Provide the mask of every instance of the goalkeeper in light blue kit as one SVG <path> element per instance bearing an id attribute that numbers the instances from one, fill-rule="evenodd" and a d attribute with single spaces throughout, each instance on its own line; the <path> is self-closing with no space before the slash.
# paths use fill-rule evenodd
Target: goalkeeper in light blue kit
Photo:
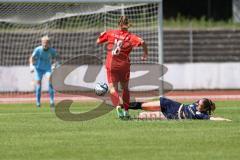
<path id="1" fill-rule="evenodd" d="M 34 72 L 35 85 L 36 101 L 36 106 L 39 107 L 41 106 L 41 101 L 40 103 L 41 95 L 41 82 L 44 74 L 45 75 L 46 75 L 48 79 L 48 90 L 50 97 L 50 107 L 54 107 L 54 90 L 50 80 L 52 72 L 52 68 L 53 69 L 59 65 L 59 58 L 58 54 L 54 48 L 50 47 L 50 40 L 48 36 L 45 36 L 41 38 L 41 46 L 36 47 L 33 52 L 29 59 L 30 63 L 30 71 L 33 72 Z M 54 58 L 56 59 L 56 63 L 54 64 L 52 64 L 52 59 Z"/>

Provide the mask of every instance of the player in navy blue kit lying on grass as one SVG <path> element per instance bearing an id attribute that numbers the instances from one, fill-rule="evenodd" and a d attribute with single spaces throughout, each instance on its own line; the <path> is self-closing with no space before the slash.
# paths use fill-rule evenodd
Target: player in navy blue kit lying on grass
<path id="1" fill-rule="evenodd" d="M 138 117 L 140 119 L 177 119 L 175 120 L 182 119 L 191 119 L 210 120 L 222 120 L 229 121 L 231 120 L 219 117 L 215 117 L 211 116 L 213 111 L 216 109 L 215 103 L 213 103 L 210 99 L 204 98 L 201 99 L 191 104 L 183 104 L 164 97 L 160 97 L 159 101 L 145 102 L 146 103 L 140 102 L 133 102 L 129 105 L 132 106 L 128 109 L 141 109 L 146 111 L 140 113 Z"/>

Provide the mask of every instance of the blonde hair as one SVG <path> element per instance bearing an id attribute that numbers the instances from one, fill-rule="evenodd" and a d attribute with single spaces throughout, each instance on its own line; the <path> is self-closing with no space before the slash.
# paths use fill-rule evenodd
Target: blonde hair
<path id="1" fill-rule="evenodd" d="M 120 16 L 118 23 L 119 26 L 123 25 L 127 26 L 127 28 L 131 27 L 133 25 L 129 22 L 128 17 L 124 16 Z"/>
<path id="2" fill-rule="evenodd" d="M 50 41 L 50 39 L 47 35 L 45 37 L 44 35 L 41 39 L 42 41 L 46 41 L 44 40 L 49 41 Z"/>

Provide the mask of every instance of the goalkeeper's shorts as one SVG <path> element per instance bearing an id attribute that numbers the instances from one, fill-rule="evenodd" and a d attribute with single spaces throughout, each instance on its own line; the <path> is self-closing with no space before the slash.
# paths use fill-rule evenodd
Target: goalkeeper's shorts
<path id="1" fill-rule="evenodd" d="M 47 70 L 43 70 L 41 69 L 35 68 L 34 73 L 35 74 L 34 77 L 35 80 L 38 81 L 42 80 L 43 76 L 44 75 L 48 77 L 50 77 L 52 73 L 51 68 Z"/>

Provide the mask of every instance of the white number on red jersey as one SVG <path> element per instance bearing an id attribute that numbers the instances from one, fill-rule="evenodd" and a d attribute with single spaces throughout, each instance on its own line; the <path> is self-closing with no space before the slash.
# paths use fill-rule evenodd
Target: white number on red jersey
<path id="1" fill-rule="evenodd" d="M 114 45 L 112 51 L 112 55 L 118 55 L 120 53 L 123 42 L 124 41 L 120 40 L 115 39 Z"/>

